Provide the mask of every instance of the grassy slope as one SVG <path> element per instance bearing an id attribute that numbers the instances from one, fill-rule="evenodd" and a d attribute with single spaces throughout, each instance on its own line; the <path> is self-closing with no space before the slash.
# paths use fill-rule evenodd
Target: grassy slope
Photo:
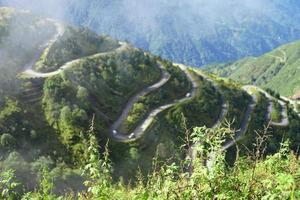
<path id="1" fill-rule="evenodd" d="M 260 57 L 254 58 L 255 57 L 246 58 L 236 62 L 232 63 L 216 65 L 207 66 L 206 69 L 212 72 L 222 76 L 229 77 L 247 84 L 254 84 L 258 85 L 262 87 L 267 87 L 279 92 L 283 95 L 290 96 L 300 90 L 300 67 L 299 69 L 300 63 L 299 55 L 300 49 L 300 40 L 280 47 Z"/>

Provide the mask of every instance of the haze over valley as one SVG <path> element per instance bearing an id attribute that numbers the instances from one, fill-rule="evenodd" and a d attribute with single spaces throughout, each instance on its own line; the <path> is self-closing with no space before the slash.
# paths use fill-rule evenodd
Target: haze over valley
<path id="1" fill-rule="evenodd" d="M 119 1 L 93 0 L 88 1 L 68 0 L 1 0 L 0 5 L 14 6 L 18 8 L 31 10 L 36 13 L 54 17 L 73 24 L 88 27 L 100 34 L 109 35 L 117 39 L 126 40 L 138 47 L 150 51 L 154 54 L 176 62 L 197 66 L 208 64 L 233 61 L 246 56 L 257 56 L 271 50 L 280 45 L 300 38 L 300 7 L 297 0 L 290 0 L 286 1 L 280 0 L 231 0 L 227 1 L 215 0 L 208 1 L 200 0 L 181 1 L 177 0 L 170 1 L 162 0 L 123 0 Z"/>
<path id="2" fill-rule="evenodd" d="M 86 1 L 56 0 L 50 1 L 0 0 L 0 199 L 47 199 L 51 200 L 86 199 L 163 199 L 300 199 L 300 163 L 299 156 L 300 134 L 300 56 L 299 2 L 292 0 L 285 1 L 275 0 L 212 1 L 194 0 L 188 2 L 157 0 L 130 1 L 126 0 L 116 1 L 97 0 Z"/>

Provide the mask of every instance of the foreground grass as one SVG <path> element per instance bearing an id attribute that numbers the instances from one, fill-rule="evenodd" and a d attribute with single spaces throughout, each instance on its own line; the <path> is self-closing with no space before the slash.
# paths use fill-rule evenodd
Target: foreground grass
<path id="1" fill-rule="evenodd" d="M 279 151 L 275 154 L 270 156 L 264 157 L 264 151 L 267 138 L 266 134 L 258 135 L 255 145 L 255 150 L 244 157 L 237 156 L 235 164 L 231 167 L 227 167 L 225 160 L 225 152 L 221 152 L 220 150 L 225 137 L 232 134 L 232 131 L 226 128 L 214 130 L 204 128 L 195 128 L 191 136 L 191 142 L 202 142 L 198 145 L 197 149 L 201 158 L 197 158 L 193 160 L 188 158 L 183 161 L 181 165 L 160 163 L 159 159 L 153 158 L 153 170 L 146 178 L 139 174 L 137 177 L 137 182 L 133 185 L 126 185 L 121 182 L 113 183 L 111 179 L 111 173 L 112 167 L 108 158 L 108 150 L 102 155 L 99 154 L 97 140 L 93 133 L 93 128 L 91 128 L 87 151 L 87 163 L 83 170 L 85 176 L 88 177 L 85 183 L 87 189 L 76 194 L 71 192 L 67 193 L 63 196 L 58 196 L 52 193 L 53 184 L 47 170 L 43 170 L 43 174 L 40 179 L 40 185 L 35 192 L 27 193 L 22 194 L 19 184 L 14 181 L 14 175 L 12 171 L 1 172 L 0 185 L 0 195 L 1 199 L 111 199 L 178 199 L 300 199 L 300 164 L 299 159 L 295 154 L 290 151 L 288 142 L 282 143 Z M 205 161 L 209 160 L 212 164 L 209 168 L 204 165 Z M 210 159 L 212 154 L 216 155 L 214 159 Z M 183 149 L 189 148 L 189 142 Z"/>

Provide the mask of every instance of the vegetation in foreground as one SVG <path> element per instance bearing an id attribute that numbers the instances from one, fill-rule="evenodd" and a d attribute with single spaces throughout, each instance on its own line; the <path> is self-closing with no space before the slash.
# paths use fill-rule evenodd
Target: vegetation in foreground
<path id="1" fill-rule="evenodd" d="M 0 25 L 2 41 L 8 41 L 1 44 L 9 56 L 19 57 L 18 62 L 14 63 L 0 64 L 12 70 L 3 80 L 5 84 L 0 84 L 0 164 L 0 183 L 1 199 L 74 199 L 74 197 L 92 199 L 168 199 L 185 198 L 190 199 L 195 197 L 212 198 L 212 194 L 236 195 L 257 198 L 261 196 L 246 196 L 242 187 L 248 187 L 245 181 L 249 181 L 247 169 L 252 167 L 254 161 L 253 156 L 243 158 L 237 169 L 227 167 L 223 157 L 217 161 L 226 167 L 214 172 L 219 176 L 212 179 L 211 171 L 202 166 L 200 161 L 194 160 L 194 178 L 189 178 L 186 167 L 191 164 L 189 160 L 182 161 L 190 140 L 184 141 L 186 128 L 205 125 L 210 127 L 216 121 L 221 109 L 222 97 L 229 102 L 228 119 L 236 119 L 234 128 L 239 128 L 243 113 L 249 102 L 249 96 L 240 91 L 240 87 L 229 81 L 220 85 L 220 91 L 216 90 L 209 81 L 198 77 L 199 86 L 196 97 L 187 102 L 176 105 L 160 115 L 142 139 L 132 144 L 123 144 L 111 142 L 106 145 L 108 127 L 120 113 L 128 99 L 143 88 L 159 80 L 160 74 L 157 66 L 157 58 L 146 55 L 141 51 L 131 48 L 109 55 L 82 59 L 75 66 L 59 75 L 42 80 L 32 80 L 10 84 L 22 67 L 34 54 L 36 47 L 52 34 L 54 25 L 40 23 L 41 19 L 28 16 L 24 14 L 17 18 L 10 15 L 10 10 L 4 12 L 4 24 Z M 40 57 L 41 70 L 54 69 L 71 59 L 117 48 L 117 42 L 105 37 L 101 39 L 94 34 L 83 30 L 67 29 L 71 32 L 63 36 L 49 51 L 48 57 Z M 190 87 L 183 73 L 166 62 L 167 68 L 175 73 L 163 90 L 168 90 L 169 98 L 165 98 L 160 89 L 147 96 L 149 109 L 170 100 L 187 93 Z M 21 55 L 10 53 L 17 49 L 18 45 L 11 45 L 7 39 L 6 23 L 14 25 L 17 33 L 27 32 L 32 37 L 42 36 L 27 49 L 27 53 Z M 297 149 L 300 139 L 299 118 L 289 111 L 293 119 L 287 135 L 279 129 L 269 143 L 278 145 L 282 138 L 289 138 L 291 142 L 291 149 Z M 263 127 L 266 104 L 262 100 L 256 111 L 261 115 L 254 115 L 253 125 L 260 125 L 255 129 Z M 95 114 L 95 123 L 89 134 L 84 134 L 90 117 Z M 238 191 L 233 191 L 230 180 L 242 182 Z M 18 23 L 27 24 L 41 24 L 35 28 L 28 32 L 26 24 L 19 28 Z M 194 134 L 193 140 L 207 140 L 201 135 Z M 249 141 L 255 140 L 254 132 L 249 131 Z M 226 187 L 220 183 L 218 177 L 224 178 Z M 201 133 L 210 133 L 209 129 L 199 129 Z M 204 145 L 209 151 L 212 144 L 208 143 Z M 222 128 L 221 134 L 231 131 Z M 206 150 L 202 153 L 204 161 L 207 154 Z M 234 174 L 236 169 L 241 170 L 241 174 Z M 218 151 L 218 144 L 212 151 Z M 265 176 L 271 179 L 271 173 Z M 230 176 L 242 176 L 235 179 Z M 26 43 L 26 38 L 19 38 Z M 279 148 L 272 148 L 274 153 Z M 67 47 L 65 43 L 74 44 Z M 183 124 L 182 116 L 186 117 Z M 89 46 L 90 42 L 96 46 Z M 284 175 L 290 171 L 283 171 Z M 159 101 L 155 102 L 157 95 Z M 251 141 L 246 145 L 252 145 Z"/>
<path id="2" fill-rule="evenodd" d="M 53 191 L 53 183 L 52 178 L 46 168 L 42 169 L 39 186 L 32 192 L 27 193 L 22 190 L 23 186 L 18 183 L 12 170 L 1 171 L 0 186 L 0 198 L 5 199 L 72 199 L 76 198 L 81 199 L 194 199 L 296 199 L 300 198 L 300 164 L 299 158 L 295 153 L 290 150 L 288 140 L 282 143 L 280 149 L 276 154 L 264 157 L 267 138 L 268 140 L 267 129 L 258 133 L 254 145 L 256 150 L 249 152 L 247 156 L 240 156 L 237 153 L 235 164 L 229 168 L 225 160 L 225 152 L 221 152 L 222 144 L 227 136 L 234 132 L 227 128 L 221 128 L 214 130 L 203 127 L 199 128 L 195 128 L 186 143 L 181 149 L 188 150 L 191 142 L 202 142 L 197 147 L 198 155 L 203 155 L 193 160 L 186 158 L 182 163 L 178 165 L 174 163 L 168 164 L 162 163 L 159 159 L 154 158 L 152 164 L 153 170 L 145 178 L 141 174 L 137 175 L 137 182 L 134 184 L 125 185 L 122 181 L 112 182 L 111 175 L 113 168 L 109 159 L 109 153 L 107 145 L 103 155 L 99 154 L 97 140 L 94 133 L 93 124 L 89 132 L 89 138 L 86 142 L 86 164 L 82 171 L 87 180 L 84 183 L 86 188 L 77 193 L 71 191 L 67 192 L 62 196 L 56 195 Z M 203 164 L 208 160 L 212 163 L 211 167 L 207 167 Z M 214 159 L 210 159 L 212 154 L 216 155 Z M 237 150 L 241 147 L 236 146 Z"/>

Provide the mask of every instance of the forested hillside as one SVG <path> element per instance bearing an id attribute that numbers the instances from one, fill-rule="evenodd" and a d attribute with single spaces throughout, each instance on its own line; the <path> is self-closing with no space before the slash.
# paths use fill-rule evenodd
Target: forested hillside
<path id="1" fill-rule="evenodd" d="M 157 184 L 163 183 L 159 187 L 176 191 L 178 197 L 202 196 L 207 192 L 207 197 L 213 197 L 216 188 L 225 195 L 236 195 L 256 198 L 271 195 L 276 195 L 281 191 L 285 191 L 284 196 L 298 197 L 297 155 L 288 153 L 292 150 L 296 152 L 300 143 L 300 127 L 298 102 L 281 96 L 270 90 L 265 91 L 260 88 L 213 75 L 192 67 L 168 61 L 137 48 L 128 43 L 115 40 L 107 36 L 99 36 L 85 28 L 73 27 L 51 19 L 35 16 L 27 12 L 6 8 L 0 8 L 0 32 L 2 33 L 0 50 L 7 64 L 1 65 L 1 72 L 11 71 L 0 79 L 8 84 L 1 84 L 0 125 L 0 199 L 46 199 L 57 199 L 59 195 L 69 198 L 95 199 L 99 198 L 132 199 L 173 198 L 175 194 L 162 193 L 158 194 Z M 281 173 L 278 179 L 278 190 L 268 185 L 263 189 L 258 186 L 261 182 L 255 179 L 265 175 L 270 182 L 274 171 Z M 263 137 L 263 152 L 250 159 L 247 156 L 257 149 L 256 142 L 261 140 L 261 135 L 255 133 L 264 129 L 268 136 Z M 272 168 L 267 174 L 260 174 L 271 166 L 270 162 L 277 162 L 279 157 L 284 157 L 280 166 Z M 227 185 L 231 180 L 240 182 L 239 190 L 235 190 L 234 185 Z M 15 28 L 25 36 L 19 36 L 13 40 Z M 277 152 L 280 152 L 264 161 L 263 157 Z M 282 141 L 289 141 L 289 146 L 280 147 Z M 225 180 L 222 175 L 228 172 L 230 174 Z M 258 173 L 250 171 L 258 167 Z M 225 194 L 226 186 L 231 194 Z M 289 182 L 289 187 L 285 187 L 285 182 Z M 188 188 L 185 192 L 180 186 Z M 288 179 L 280 180 L 287 175 Z"/>

